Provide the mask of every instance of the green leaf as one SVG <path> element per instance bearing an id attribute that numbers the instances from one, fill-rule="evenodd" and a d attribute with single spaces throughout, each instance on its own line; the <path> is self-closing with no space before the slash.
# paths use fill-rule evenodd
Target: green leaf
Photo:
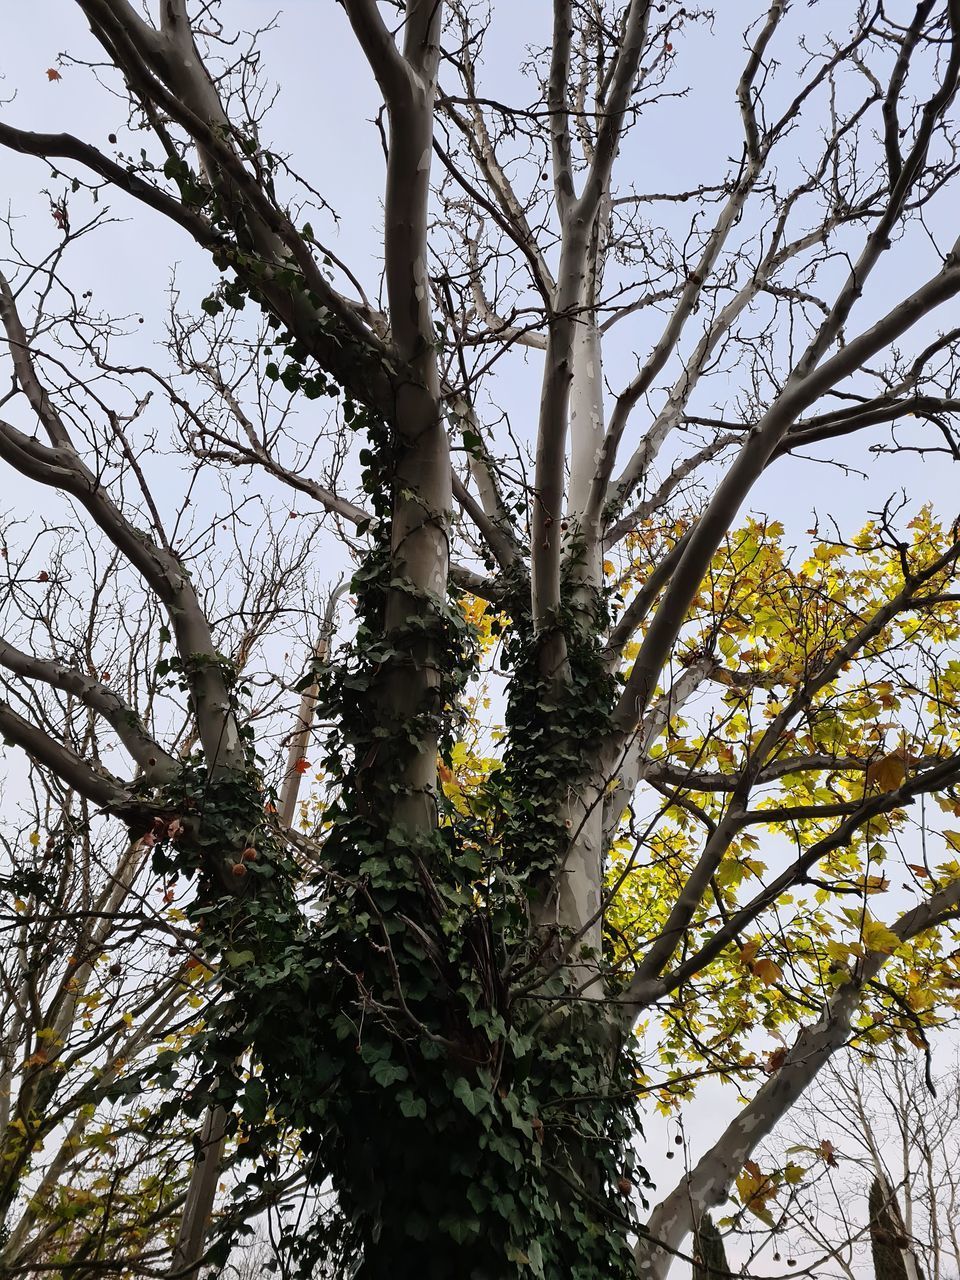
<path id="1" fill-rule="evenodd" d="M 543 1258 L 541 1246 L 538 1240 L 533 1240 L 528 1248 L 529 1264 L 536 1275 L 542 1276 L 544 1272 Z"/>
<path id="2" fill-rule="evenodd" d="M 385 1087 L 396 1082 L 407 1080 L 408 1073 L 405 1067 L 386 1060 L 381 1060 L 373 1065 L 370 1072 L 371 1076 L 376 1082 Z"/>
<path id="3" fill-rule="evenodd" d="M 263 1081 L 258 1077 L 253 1077 L 247 1081 L 244 1091 L 240 1099 L 241 1110 L 245 1120 L 252 1124 L 256 1124 L 262 1122 L 266 1114 L 268 1099 L 268 1090 Z"/>

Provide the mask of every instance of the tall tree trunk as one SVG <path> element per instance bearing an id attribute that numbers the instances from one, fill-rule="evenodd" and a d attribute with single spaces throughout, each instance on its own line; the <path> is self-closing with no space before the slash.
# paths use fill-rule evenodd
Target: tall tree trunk
<path id="1" fill-rule="evenodd" d="M 731 1280 L 731 1273 L 727 1259 L 723 1239 L 709 1213 L 703 1213 L 695 1233 L 693 1280 Z"/>
<path id="2" fill-rule="evenodd" d="M 870 1234 L 875 1276 L 875 1280 L 923 1280 L 923 1275 L 913 1251 L 895 1193 L 885 1177 L 878 1175 L 872 1181 L 868 1197 Z"/>

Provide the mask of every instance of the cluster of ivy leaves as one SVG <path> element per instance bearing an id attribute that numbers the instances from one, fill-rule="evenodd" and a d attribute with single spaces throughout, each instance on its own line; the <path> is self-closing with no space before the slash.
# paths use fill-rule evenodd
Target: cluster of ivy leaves
<path id="1" fill-rule="evenodd" d="M 562 697 L 537 675 L 537 651 L 517 591 L 503 655 L 513 672 L 504 767 L 489 779 L 477 804 L 464 813 L 439 795 L 434 829 L 416 835 L 394 821 L 410 755 L 439 738 L 441 760 L 454 748 L 464 690 L 476 666 L 475 635 L 456 600 L 428 597 L 396 578 L 388 549 L 393 438 L 389 426 L 353 404 L 346 417 L 367 435 L 366 482 L 376 507 L 372 550 L 356 574 L 358 633 L 337 662 L 322 669 L 321 715 L 333 724 L 324 765 L 337 797 L 328 812 L 319 900 L 306 908 L 303 872 L 276 831 L 252 750 L 247 772 L 212 776 L 198 759 L 163 797 L 163 808 L 185 825 L 173 840 L 160 828 L 154 859 L 158 872 L 199 873 L 191 915 L 207 963 L 218 968 L 220 995 L 191 1047 L 199 1069 L 185 1103 L 189 1113 L 222 1104 L 244 1141 L 237 1149 L 251 1165 L 245 1189 L 261 1195 L 278 1175 L 285 1139 L 294 1133 L 317 1184 L 333 1189 L 336 1208 L 279 1240 L 303 1276 L 324 1262 L 344 1274 L 359 1265 L 361 1275 L 606 1278 L 630 1274 L 631 1205 L 646 1176 L 633 1159 L 636 1081 L 630 1059 L 613 1040 L 603 1001 L 577 1000 L 560 937 L 530 924 L 567 835 L 558 816 L 558 797 L 583 763 L 593 725 L 599 728 L 612 693 L 598 653 L 588 649 L 573 665 L 578 677 Z M 426 642 L 441 667 L 439 687 L 413 716 L 392 720 L 383 705 L 383 671 L 392 663 L 415 660 Z M 387 594 L 400 588 L 412 596 L 409 623 L 388 632 L 383 622 Z M 173 1050 L 160 1055 L 154 1070 L 171 1086 L 183 1064 Z M 223 891 L 237 865 L 244 870 L 234 893 Z"/>
<path id="2" fill-rule="evenodd" d="M 604 1002 L 579 1000 L 563 955 L 567 939 L 531 925 L 567 837 L 557 805 L 609 706 L 612 688 L 593 642 L 574 644 L 573 679 L 561 695 L 537 674 L 539 662 L 520 579 L 502 584 L 511 618 L 502 651 L 511 676 L 505 761 L 466 813 L 439 796 L 434 829 L 415 835 L 394 821 L 410 755 L 439 739 L 441 761 L 450 757 L 467 682 L 476 669 L 475 637 L 455 599 L 430 596 L 399 575 L 389 549 L 397 443 L 390 423 L 345 396 L 339 409 L 346 427 L 367 436 L 360 458 L 373 512 L 370 549 L 353 580 L 359 626 L 350 648 L 322 672 L 321 714 L 333 723 L 324 764 L 337 796 L 328 812 L 319 895 L 276 827 L 252 740 L 246 770 L 212 772 L 200 755 L 185 764 L 178 782 L 142 799 L 156 813 L 154 863 L 158 873 L 197 877 L 189 913 L 201 958 L 218 973 L 219 993 L 191 1047 L 195 1070 L 186 1097 L 176 1094 L 184 1059 L 175 1050 L 161 1052 L 151 1072 L 173 1091 L 156 1124 L 180 1108 L 197 1117 L 210 1105 L 224 1106 L 249 1170 L 244 1189 L 267 1196 L 290 1135 L 295 1135 L 316 1184 L 334 1190 L 334 1211 L 279 1237 L 292 1266 L 306 1277 L 322 1264 L 372 1280 L 395 1275 L 601 1279 L 631 1274 L 631 1205 L 646 1177 L 630 1146 L 637 1132 L 635 1065 L 612 1036 Z M 294 264 L 268 267 L 248 251 L 215 192 L 182 160 L 171 157 L 164 171 L 190 206 L 203 208 L 217 238 L 212 254 L 225 279 L 201 306 L 210 315 L 255 301 L 277 334 L 264 376 L 307 398 L 342 395 L 299 338 L 282 330 L 263 288 L 302 292 L 321 330 L 330 322 Z M 428 704 L 394 721 L 384 712 L 383 672 L 424 658 L 440 667 Z M 411 600 L 405 624 L 386 632 L 385 600 L 399 590 Z"/>

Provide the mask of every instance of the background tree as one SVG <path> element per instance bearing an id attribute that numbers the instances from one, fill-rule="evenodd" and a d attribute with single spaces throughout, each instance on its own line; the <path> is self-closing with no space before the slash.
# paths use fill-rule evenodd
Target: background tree
<path id="1" fill-rule="evenodd" d="M 750 1155 L 844 1043 L 925 1034 L 955 1006 L 956 835 L 930 814 L 959 813 L 957 512 L 890 501 L 795 545 L 781 520 L 741 512 L 758 492 L 786 507 L 789 469 L 806 449 L 853 450 L 863 437 L 908 459 L 954 457 L 958 331 L 943 319 L 960 288 L 954 205 L 960 14 L 953 0 L 922 0 L 904 24 L 879 7 L 760 5 L 745 33 L 739 80 L 697 76 L 700 107 L 734 129 L 690 188 L 666 192 L 643 161 L 653 135 L 683 136 L 688 52 L 709 37 L 709 16 L 674 4 L 557 1 L 505 95 L 485 86 L 483 48 L 504 8 L 413 0 L 400 8 L 343 0 L 337 39 L 361 50 L 376 88 L 384 156 L 378 250 L 347 266 L 334 248 L 336 195 L 353 176 L 327 171 L 321 138 L 297 166 L 268 138 L 268 70 L 214 8 L 167 0 L 146 16 L 122 0 L 76 0 L 91 33 L 47 72 L 52 92 L 88 68 L 123 107 L 107 150 L 67 132 L 40 133 L 8 107 L 0 144 L 38 160 L 52 240 L 35 252 L 10 251 L 0 291 L 11 383 L 1 403 L 0 457 L 112 559 L 126 688 L 100 656 L 100 623 L 84 649 L 45 601 L 61 579 L 34 555 L 36 516 L 18 529 L 1 665 L 9 678 L 0 731 L 53 780 L 120 825 L 176 895 L 190 955 L 216 975 L 216 1000 L 146 1068 L 162 1125 L 223 1116 L 226 1136 L 250 1164 L 237 1200 L 281 1199 L 294 1142 L 319 1211 L 289 1218 L 275 1245 L 287 1273 L 597 1276 L 662 1275 L 702 1215 L 731 1191 L 763 1211 L 772 1188 Z M 167 354 L 156 359 L 73 282 L 78 240 L 111 236 L 106 203 L 176 227 L 207 279 L 137 305 L 166 321 Z M 709 1072 L 734 1080 L 751 1100 L 645 1218 L 638 1111 L 646 1099 L 670 1110 Z M 352 565 L 353 607 L 333 663 L 317 655 L 326 627 L 306 537 L 291 569 L 277 554 L 280 522 L 308 505 L 311 535 Z M 175 1271 L 194 1274 L 205 1233 L 205 1197 L 188 1193 Z M 247 566 L 272 563 L 270 609 L 251 605 Z M 302 773 L 315 782 L 293 827 L 284 784 Z M 305 711 L 319 716 L 310 756 L 288 754 Z M 86 608 L 102 589 L 91 565 L 77 563 L 75 592 Z M 96 726 L 95 744 L 72 733 L 75 706 Z"/>
<path id="2" fill-rule="evenodd" d="M 876 1277 L 908 1277 L 911 1269 L 916 1276 L 916 1265 L 910 1250 L 902 1215 L 892 1189 L 876 1176 L 870 1186 L 869 1198 L 871 1247 Z M 914 1265 L 908 1270 L 907 1257 Z"/>
<path id="3" fill-rule="evenodd" d="M 803 1103 L 792 1112 L 755 1160 L 771 1191 L 761 1207 L 740 1195 L 741 1208 L 723 1219 L 732 1253 L 760 1268 L 789 1255 L 792 1266 L 830 1276 L 857 1277 L 872 1274 L 951 1277 L 960 1269 L 957 1232 L 958 1108 L 960 1101 L 955 1064 L 949 1061 L 935 1076 L 928 1064 L 893 1042 L 828 1067 Z"/>
<path id="4" fill-rule="evenodd" d="M 152 869 L 153 831 L 134 842 L 103 822 L 85 797 L 46 772 L 31 769 L 13 814 L 5 814 L 1 882 L 2 1075 L 0 1079 L 0 1203 L 5 1230 L 0 1251 L 2 1275 L 28 1275 L 69 1262 L 72 1275 L 99 1275 L 106 1264 L 126 1274 L 164 1273 L 180 1226 L 194 1151 L 194 1123 L 182 1116 L 161 1127 L 150 1123 L 164 1092 L 139 1087 L 139 1071 L 160 1052 L 183 1047 L 201 1021 L 213 973 L 198 957 L 185 924 L 182 885 Z M 156 645 L 156 620 L 118 573 L 116 559 L 75 541 L 62 526 L 40 527 L 29 553 L 50 552 L 40 575 L 30 573 L 7 546 L 8 590 L 34 593 L 39 606 L 31 620 L 34 641 L 59 655 L 63 680 L 57 688 L 10 684 L 11 695 L 30 698 L 31 714 L 56 728 L 59 739 L 91 763 L 110 751 L 89 708 L 75 694 L 83 682 L 66 678 L 69 662 L 99 684 L 101 706 L 122 706 L 117 689 L 142 691 L 132 658 Z M 258 635 L 276 621 L 285 583 L 296 583 L 305 548 L 299 537 L 280 540 L 266 565 L 250 565 L 241 582 L 243 608 L 228 621 L 238 665 L 254 667 Z M 73 594 L 77 573 L 91 567 L 99 588 L 88 601 Z M 294 806 L 300 774 L 280 789 L 286 805 Z M 22 655 L 4 642 L 4 655 L 13 664 Z"/>
<path id="5" fill-rule="evenodd" d="M 723 1280 L 732 1275 L 727 1260 L 723 1238 L 708 1212 L 701 1217 L 695 1234 L 693 1280 L 707 1280 L 710 1276 L 719 1277 Z"/>

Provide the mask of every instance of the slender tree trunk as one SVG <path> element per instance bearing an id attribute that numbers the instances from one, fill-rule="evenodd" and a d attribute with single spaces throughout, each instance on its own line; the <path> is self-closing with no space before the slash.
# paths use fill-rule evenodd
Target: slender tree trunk
<path id="1" fill-rule="evenodd" d="M 199 1135 L 196 1162 L 187 1193 L 180 1230 L 172 1259 L 171 1276 L 188 1280 L 196 1276 L 206 1247 L 206 1237 L 217 1189 L 226 1136 L 227 1113 L 221 1106 L 208 1109 Z"/>

